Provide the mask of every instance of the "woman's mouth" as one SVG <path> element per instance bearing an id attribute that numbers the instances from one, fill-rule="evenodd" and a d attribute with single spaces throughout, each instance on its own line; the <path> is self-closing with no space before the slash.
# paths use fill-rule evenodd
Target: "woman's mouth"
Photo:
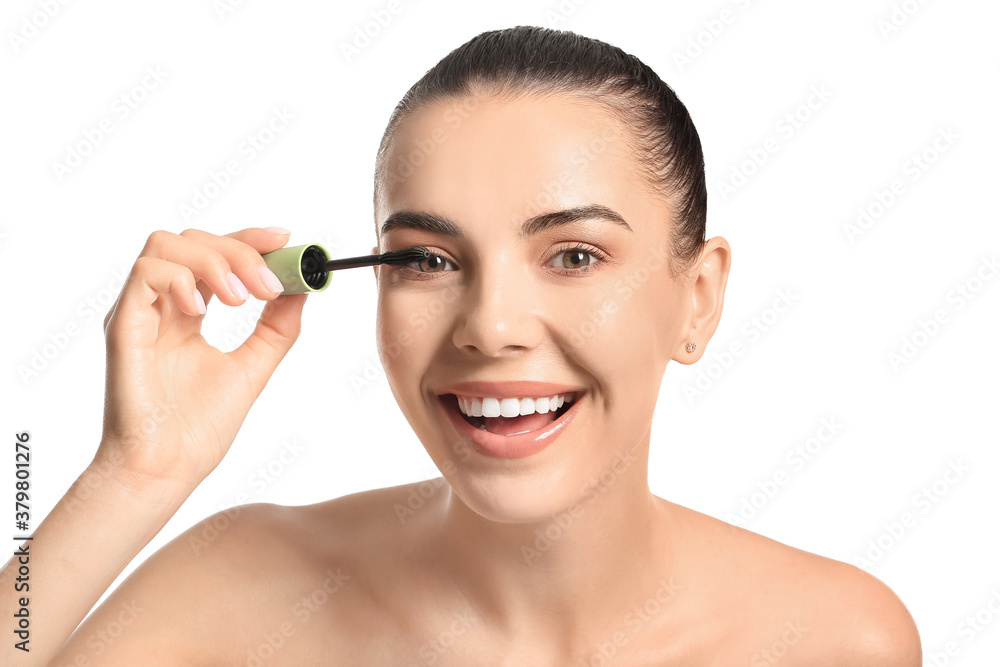
<path id="1" fill-rule="evenodd" d="M 480 453 L 496 458 L 519 458 L 536 453 L 551 443 L 570 422 L 577 411 L 577 405 L 584 396 L 585 392 L 568 392 L 547 397 L 518 399 L 510 398 L 502 399 L 448 394 L 440 395 L 439 399 L 449 419 L 461 436 Z"/>
<path id="2" fill-rule="evenodd" d="M 539 398 L 505 399 L 454 396 L 457 407 L 467 422 L 476 427 L 495 434 L 507 436 L 535 431 L 553 422 L 564 414 L 575 399 L 575 392 Z"/>

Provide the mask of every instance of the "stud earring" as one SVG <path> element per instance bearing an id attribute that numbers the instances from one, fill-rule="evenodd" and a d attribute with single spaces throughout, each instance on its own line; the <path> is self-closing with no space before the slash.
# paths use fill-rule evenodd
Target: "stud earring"
<path id="1" fill-rule="evenodd" d="M 689 342 L 686 347 L 687 352 L 692 354 L 695 350 L 697 346 L 695 342 Z"/>

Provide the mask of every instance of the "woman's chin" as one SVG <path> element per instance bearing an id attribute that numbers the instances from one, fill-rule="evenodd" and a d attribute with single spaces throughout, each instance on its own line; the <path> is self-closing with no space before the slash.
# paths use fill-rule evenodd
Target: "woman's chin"
<path id="1" fill-rule="evenodd" d="M 495 477 L 491 479 L 474 479 L 466 478 L 452 482 L 452 490 L 468 508 L 486 520 L 498 523 L 512 523 L 527 524 L 551 521 L 554 516 L 568 511 L 578 499 L 549 480 L 539 478 Z"/>

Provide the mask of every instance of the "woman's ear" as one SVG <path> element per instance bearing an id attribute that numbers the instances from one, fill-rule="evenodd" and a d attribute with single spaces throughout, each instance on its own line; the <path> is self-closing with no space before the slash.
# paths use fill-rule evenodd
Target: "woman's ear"
<path id="1" fill-rule="evenodd" d="M 725 291 L 731 264 L 731 250 L 727 241 L 722 237 L 714 237 L 706 242 L 699 260 L 691 270 L 693 274 L 693 282 L 690 289 L 690 319 L 686 337 L 682 338 L 674 355 L 674 360 L 684 364 L 690 364 L 700 359 L 707 347 L 708 342 L 715 333 L 722 313 Z M 693 342 L 694 350 L 687 351 Z"/>

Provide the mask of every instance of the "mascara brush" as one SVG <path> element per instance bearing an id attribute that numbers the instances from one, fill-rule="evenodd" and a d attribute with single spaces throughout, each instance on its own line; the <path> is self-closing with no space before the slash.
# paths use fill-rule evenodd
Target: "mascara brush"
<path id="1" fill-rule="evenodd" d="M 402 265 L 425 259 L 431 255 L 427 248 L 420 246 L 416 246 L 379 254 L 340 259 L 334 259 L 326 261 L 324 266 L 327 271 L 375 265 L 379 264 Z"/>
<path id="2" fill-rule="evenodd" d="M 284 248 L 262 255 L 268 268 L 278 277 L 284 287 L 283 294 L 316 292 L 325 290 L 332 280 L 331 272 L 337 270 L 377 265 L 381 264 L 402 265 L 421 260 L 431 256 L 430 250 L 422 246 L 414 246 L 384 253 L 339 259 L 330 259 L 329 254 L 320 243 Z"/>

